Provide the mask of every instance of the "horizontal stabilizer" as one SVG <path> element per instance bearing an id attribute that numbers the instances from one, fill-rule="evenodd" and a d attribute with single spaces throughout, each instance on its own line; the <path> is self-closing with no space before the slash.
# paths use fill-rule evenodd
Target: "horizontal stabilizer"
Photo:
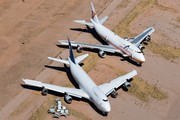
<path id="1" fill-rule="evenodd" d="M 84 60 L 85 58 L 89 56 L 89 54 L 86 54 L 79 56 L 76 58 L 75 57 L 75 61 L 77 64 Z M 55 58 L 48 57 L 48 59 L 49 59 L 59 62 L 69 65 L 69 62 L 67 60 L 63 60 Z"/>
<path id="2" fill-rule="evenodd" d="M 103 24 L 108 18 L 108 16 L 106 16 L 98 21 L 100 22 L 98 23 Z"/>
<path id="3" fill-rule="evenodd" d="M 68 64 L 70 63 L 66 60 L 63 60 L 54 58 L 49 57 L 47 58 L 58 62 L 60 62 L 66 64 L 70 65 Z"/>
<path id="4" fill-rule="evenodd" d="M 80 63 L 82 61 L 87 57 L 89 56 L 89 54 L 86 54 L 79 56 L 76 58 L 75 59 L 76 63 Z"/>
<path id="5" fill-rule="evenodd" d="M 91 26 L 95 26 L 91 23 L 87 22 L 84 20 L 73 20 L 74 22 L 87 25 Z"/>

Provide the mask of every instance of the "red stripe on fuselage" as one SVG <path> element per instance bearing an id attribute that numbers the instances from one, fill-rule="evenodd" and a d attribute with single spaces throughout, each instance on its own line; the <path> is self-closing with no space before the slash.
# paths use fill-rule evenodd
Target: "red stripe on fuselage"
<path id="1" fill-rule="evenodd" d="M 138 62 L 144 63 L 143 62 L 145 61 L 142 61 L 130 56 L 130 55 L 126 53 L 119 48 L 109 41 L 107 40 L 97 32 L 98 35 L 103 39 L 109 43 L 122 52 L 133 59 L 134 60 Z M 126 50 L 126 52 L 127 52 L 127 51 Z M 130 51 L 130 53 L 131 53 L 131 52 Z"/>

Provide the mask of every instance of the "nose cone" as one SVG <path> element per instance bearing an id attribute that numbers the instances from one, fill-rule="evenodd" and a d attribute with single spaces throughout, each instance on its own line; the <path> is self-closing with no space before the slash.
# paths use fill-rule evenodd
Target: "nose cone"
<path id="1" fill-rule="evenodd" d="M 108 105 L 107 102 L 104 106 L 103 112 L 106 112 L 107 113 L 111 111 L 111 107 L 109 103 Z"/>
<path id="2" fill-rule="evenodd" d="M 143 53 L 138 54 L 140 53 L 136 53 L 131 56 L 132 58 L 131 59 L 136 62 L 141 63 L 145 62 L 145 58 L 143 54 Z"/>
<path id="3" fill-rule="evenodd" d="M 143 54 L 140 56 L 140 61 L 143 62 L 145 62 L 145 58 Z"/>

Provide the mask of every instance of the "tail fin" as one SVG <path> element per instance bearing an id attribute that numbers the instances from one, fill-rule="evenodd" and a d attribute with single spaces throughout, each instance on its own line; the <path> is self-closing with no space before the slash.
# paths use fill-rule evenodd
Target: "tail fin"
<path id="1" fill-rule="evenodd" d="M 98 18 L 95 10 L 93 6 L 92 2 L 89 2 L 91 6 L 92 15 L 91 13 L 91 15 L 94 22 L 99 23 L 99 19 Z"/>
<path id="2" fill-rule="evenodd" d="M 70 54 L 70 58 L 73 63 L 76 64 L 73 52 L 71 44 L 69 37 L 68 38 L 69 48 Z"/>

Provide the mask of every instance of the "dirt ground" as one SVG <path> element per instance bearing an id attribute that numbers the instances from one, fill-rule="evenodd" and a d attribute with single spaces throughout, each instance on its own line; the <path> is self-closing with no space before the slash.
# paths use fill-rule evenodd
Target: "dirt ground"
<path id="1" fill-rule="evenodd" d="M 24 2 L 19 0 L 1 0 L 0 3 L 0 86 L 0 120 L 7 119 L 12 120 L 17 119 L 21 120 L 30 119 L 38 119 L 39 116 L 47 116 L 39 119 L 52 119 L 52 114 L 47 114 L 47 109 L 44 109 L 44 114 L 40 115 L 40 111 L 44 103 L 54 96 L 59 97 L 57 94 L 49 94 L 46 96 L 42 96 L 40 91 L 36 91 L 23 85 L 22 78 L 32 79 L 56 85 L 75 87 L 70 82 L 71 77 L 67 68 L 62 64 L 47 59 L 47 56 L 54 57 L 60 56 L 65 60 L 69 54 L 68 48 L 61 47 L 57 40 L 61 39 L 66 40 L 67 36 L 73 41 L 94 44 L 99 44 L 103 43 L 99 37 L 95 35 L 95 32 L 89 33 L 94 29 L 88 30 L 85 25 L 74 23 L 73 20 L 84 20 L 89 21 L 91 14 L 90 6 L 88 1 L 80 0 L 63 0 L 59 1 L 55 0 L 25 0 Z M 167 60 L 160 55 L 153 52 L 147 47 L 145 51 L 145 55 L 146 61 L 140 67 L 116 54 L 108 54 L 106 58 L 101 59 L 96 51 L 83 51 L 83 54 L 90 53 L 89 60 L 93 62 L 84 62 L 83 68 L 94 81 L 98 85 L 114 79 L 118 77 L 115 71 L 117 69 L 129 72 L 135 69 L 138 73 L 137 77 L 151 85 L 156 85 L 162 91 L 168 94 L 168 99 L 157 100 L 150 97 L 148 102 L 143 101 L 121 89 L 116 92 L 120 95 L 115 99 L 108 97 L 111 105 L 111 112 L 106 116 L 102 116 L 94 106 L 89 102 L 82 100 L 74 100 L 71 105 L 64 104 L 75 112 L 66 118 L 62 117 L 61 119 L 128 119 L 139 119 L 158 120 L 171 119 L 176 120 L 180 119 L 180 97 L 179 90 L 180 84 L 179 80 L 180 76 L 180 56 L 175 59 Z M 173 47 L 180 48 L 180 1 L 174 0 L 157 0 L 155 4 L 146 9 L 131 22 L 129 32 L 139 34 L 146 29 L 150 27 L 155 27 L 155 32 L 151 34 L 152 42 L 159 44 L 164 44 Z M 103 25 L 112 30 L 121 22 L 128 18 L 129 13 L 141 5 L 144 0 L 92 0 L 99 19 L 107 15 L 109 18 Z M 74 50 L 76 56 L 80 55 Z M 61 95 L 60 100 L 64 99 Z M 49 103 L 47 107 L 52 106 Z M 82 118 L 76 115 L 83 116 Z"/>

